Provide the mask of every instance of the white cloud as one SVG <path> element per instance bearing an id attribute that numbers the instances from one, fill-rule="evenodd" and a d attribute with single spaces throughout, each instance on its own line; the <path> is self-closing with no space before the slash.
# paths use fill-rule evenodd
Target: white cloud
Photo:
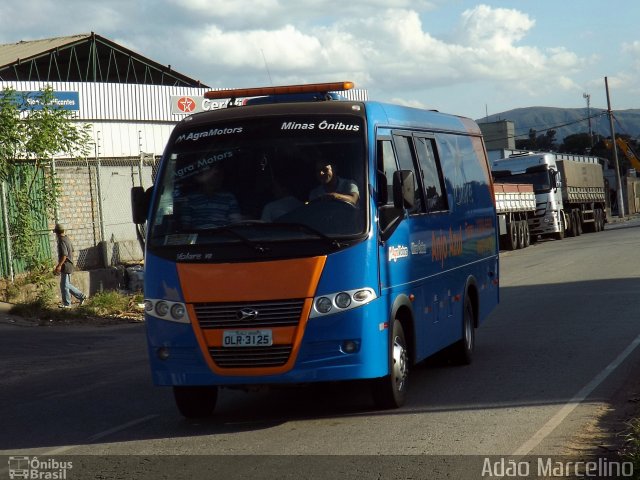
<path id="1" fill-rule="evenodd" d="M 369 89 L 382 99 L 402 98 L 405 104 L 421 104 L 420 97 L 432 101 L 435 88 L 442 95 L 445 87 L 477 88 L 481 85 L 513 95 L 542 95 L 554 91 L 577 89 L 575 76 L 594 60 L 582 57 L 563 44 L 543 48 L 527 41 L 538 26 L 535 18 L 515 8 L 496 8 L 483 4 L 465 10 L 447 24 L 442 23 L 445 7 L 450 12 L 462 3 L 442 0 L 328 0 L 321 2 L 314 0 L 142 0 L 138 2 L 108 0 L 87 4 L 73 0 L 55 8 L 43 0 L 34 0 L 24 5 L 26 16 L 9 6 L 9 15 L 0 17 L 0 36 L 18 36 L 7 41 L 34 37 L 22 35 L 22 31 L 41 32 L 43 37 L 93 31 L 119 42 L 148 57 L 213 86 L 250 86 L 255 84 L 339 80 L 354 80 L 357 86 Z M 625 44 L 624 51 L 640 63 L 640 42 Z M 77 26 L 77 31 L 68 31 L 69 25 Z"/>
<path id="2" fill-rule="evenodd" d="M 202 79 L 211 84 L 231 86 L 246 85 L 248 81 L 241 78 L 264 78 L 267 67 L 274 83 L 282 83 L 294 79 L 301 82 L 340 79 L 352 79 L 360 86 L 385 93 L 387 98 L 395 97 L 398 91 L 404 92 L 402 96 L 417 98 L 426 91 L 436 87 L 476 83 L 486 80 L 497 82 L 503 88 L 533 94 L 551 90 L 579 88 L 569 75 L 582 67 L 585 61 L 565 47 L 560 46 L 546 50 L 523 44 L 527 34 L 535 25 L 535 21 L 520 11 L 481 5 L 464 11 L 451 34 L 438 37 L 426 30 L 424 20 L 428 20 L 431 4 L 424 4 L 421 11 L 408 7 L 408 0 L 384 2 L 396 8 L 378 9 L 364 8 L 364 0 L 349 4 L 353 8 L 360 8 L 361 15 L 341 15 L 327 7 L 321 24 L 312 25 L 297 21 L 296 15 L 301 9 L 318 10 L 317 3 L 306 0 L 297 3 L 288 11 L 291 23 L 281 24 L 282 17 L 256 28 L 236 27 L 210 20 L 209 26 L 195 26 L 186 32 L 181 43 L 189 46 L 186 52 L 193 62 L 198 61 L 201 70 L 210 72 L 210 79 Z M 237 2 L 217 10 L 218 3 L 201 0 L 171 0 L 177 4 L 196 10 L 208 8 L 214 17 L 224 11 L 232 16 L 246 9 L 246 1 Z M 283 5 L 277 0 L 263 0 L 257 3 L 264 8 L 261 14 L 274 18 L 283 12 Z"/>
<path id="3" fill-rule="evenodd" d="M 462 13 L 457 37 L 463 44 L 471 46 L 489 46 L 498 51 L 512 48 L 514 44 L 524 38 L 527 32 L 532 29 L 536 22 L 528 17 L 530 16 L 513 9 L 493 8 L 483 4 L 472 9 L 466 10 Z"/>

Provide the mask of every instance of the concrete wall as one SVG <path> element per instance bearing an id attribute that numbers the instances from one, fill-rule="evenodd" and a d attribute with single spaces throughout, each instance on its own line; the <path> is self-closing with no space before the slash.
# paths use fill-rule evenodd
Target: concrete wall
<path id="1" fill-rule="evenodd" d="M 479 123 L 479 126 L 482 132 L 487 150 L 504 149 L 515 149 L 515 129 L 513 121 L 503 121 L 486 123 Z"/>

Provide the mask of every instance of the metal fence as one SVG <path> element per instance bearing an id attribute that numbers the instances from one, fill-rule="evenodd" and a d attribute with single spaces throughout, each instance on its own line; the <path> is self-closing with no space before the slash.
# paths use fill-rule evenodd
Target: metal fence
<path id="1" fill-rule="evenodd" d="M 42 185 L 47 179 L 43 170 L 35 168 L 33 162 L 26 161 L 18 165 L 11 176 L 4 181 L 0 182 L 0 275 L 4 278 L 9 278 L 13 279 L 14 275 L 25 271 L 26 265 L 25 259 L 14 256 L 12 247 L 17 241 L 16 234 L 11 231 L 11 226 L 19 215 L 23 222 L 30 222 L 35 231 L 33 240 L 36 246 L 36 255 L 41 260 L 45 260 L 51 256 L 50 244 L 48 234 L 48 227 L 47 210 L 44 201 L 39 195 Z M 30 207 L 28 211 L 21 211 L 14 195 L 13 187 L 25 186 L 25 182 L 29 182 L 31 187 L 29 198 Z"/>
<path id="2" fill-rule="evenodd" d="M 135 226 L 132 222 L 130 192 L 132 186 L 150 187 L 154 181 L 159 158 L 150 154 L 142 154 L 138 157 L 102 158 L 89 158 L 81 160 L 53 160 L 51 170 L 59 184 L 59 195 L 54 218 L 48 218 L 46 204 L 34 202 L 31 214 L 36 219 L 38 228 L 37 235 L 39 259 L 50 259 L 56 251 L 56 240 L 51 230 L 53 225 L 58 222 L 63 224 L 75 247 L 77 257 L 76 262 L 80 268 L 87 269 L 142 260 L 142 251 L 138 243 Z M 24 271 L 24 261 L 12 254 L 11 244 L 16 234 L 10 231 L 10 219 L 18 213 L 9 193 L 11 184 L 18 179 L 9 179 L 0 183 L 0 275 L 4 278 L 10 278 Z M 38 180 L 45 181 L 44 176 Z"/>

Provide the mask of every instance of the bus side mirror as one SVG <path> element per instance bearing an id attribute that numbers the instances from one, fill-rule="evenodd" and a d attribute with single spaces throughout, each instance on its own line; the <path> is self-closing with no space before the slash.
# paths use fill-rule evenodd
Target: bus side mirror
<path id="1" fill-rule="evenodd" d="M 132 187 L 131 192 L 132 218 L 135 224 L 144 224 L 147 219 L 152 190 L 152 186 L 145 191 L 143 187 L 139 186 L 135 187 Z"/>
<path id="2" fill-rule="evenodd" d="M 393 173 L 393 193 L 394 207 L 400 209 L 412 209 L 415 204 L 415 176 L 413 172 L 409 170 L 400 170 Z"/>

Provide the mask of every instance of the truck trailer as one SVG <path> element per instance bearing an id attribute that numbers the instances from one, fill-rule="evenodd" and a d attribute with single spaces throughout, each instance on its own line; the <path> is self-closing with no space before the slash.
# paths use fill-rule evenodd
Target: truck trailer
<path id="1" fill-rule="evenodd" d="M 606 222 L 606 195 L 603 170 L 598 157 L 537 152 L 492 161 L 492 175 L 497 183 L 532 184 L 536 198 L 536 211 L 528 220 L 530 233 L 533 237 L 548 236 L 558 239 L 563 239 L 565 235 L 576 236 L 584 232 L 595 232 L 603 230 Z"/>
<path id="2" fill-rule="evenodd" d="M 509 250 L 528 247 L 531 241 L 531 237 L 529 229 L 528 220 L 534 216 L 536 209 L 536 198 L 532 184 L 522 184 L 500 183 L 494 182 L 494 193 L 495 199 L 499 233 L 500 247 Z"/>

